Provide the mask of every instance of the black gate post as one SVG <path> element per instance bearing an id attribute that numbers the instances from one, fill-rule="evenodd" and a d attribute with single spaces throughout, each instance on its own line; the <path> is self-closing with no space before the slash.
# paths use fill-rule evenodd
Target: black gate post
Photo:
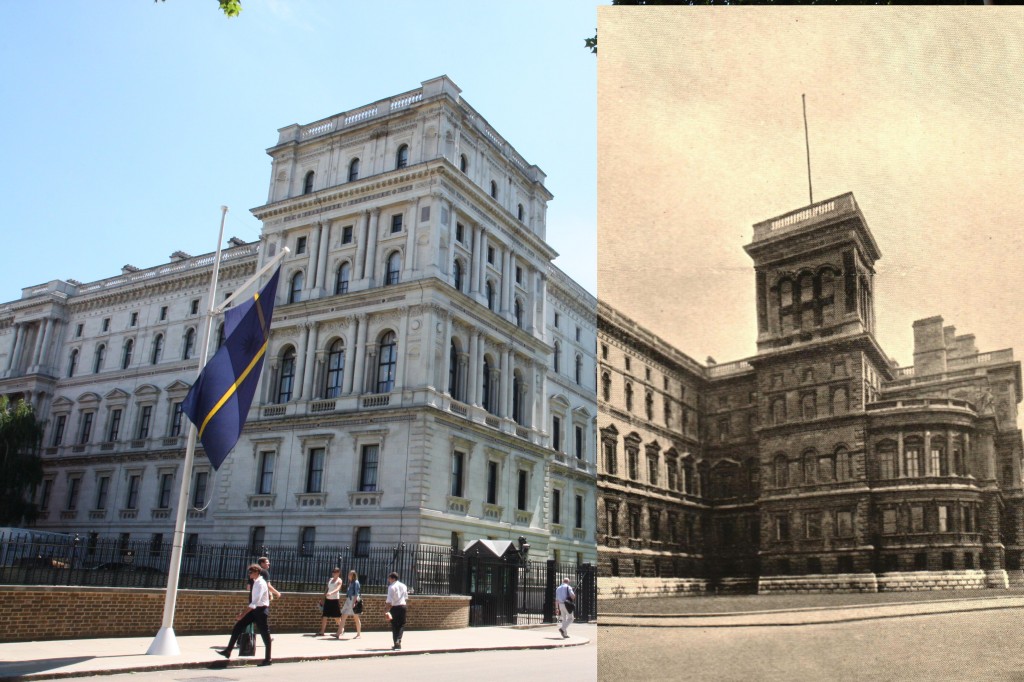
<path id="1" fill-rule="evenodd" d="M 544 603 L 543 622 L 548 623 L 555 623 L 555 609 L 554 594 L 556 587 L 556 563 L 554 559 L 548 559 L 546 563 L 546 576 L 544 592 Z"/>
<path id="2" fill-rule="evenodd" d="M 578 571 L 579 583 L 577 590 L 582 599 L 577 598 L 575 619 L 584 622 L 592 622 L 597 620 L 597 585 L 596 581 L 597 573 L 595 565 L 585 563 L 580 566 Z"/>

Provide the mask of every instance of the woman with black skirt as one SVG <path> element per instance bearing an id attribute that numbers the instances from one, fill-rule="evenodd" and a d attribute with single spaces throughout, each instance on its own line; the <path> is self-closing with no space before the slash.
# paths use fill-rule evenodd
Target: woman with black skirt
<path id="1" fill-rule="evenodd" d="M 332 568 L 332 576 L 328 582 L 322 605 L 322 619 L 320 631 L 318 636 L 324 636 L 328 619 L 341 619 L 340 599 L 339 601 L 340 593 L 343 583 L 340 577 L 340 568 Z M 339 637 L 335 634 L 335 638 Z"/>

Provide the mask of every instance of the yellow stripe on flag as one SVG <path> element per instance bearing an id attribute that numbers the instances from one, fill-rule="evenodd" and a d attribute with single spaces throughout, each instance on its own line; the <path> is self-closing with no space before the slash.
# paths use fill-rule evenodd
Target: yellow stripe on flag
<path id="1" fill-rule="evenodd" d="M 236 391 L 240 383 L 242 383 L 258 362 L 263 356 L 267 348 L 268 343 L 266 340 L 260 349 L 246 368 L 215 405 L 205 419 L 199 430 L 198 438 L 201 438 L 206 427 L 211 420 Z"/>

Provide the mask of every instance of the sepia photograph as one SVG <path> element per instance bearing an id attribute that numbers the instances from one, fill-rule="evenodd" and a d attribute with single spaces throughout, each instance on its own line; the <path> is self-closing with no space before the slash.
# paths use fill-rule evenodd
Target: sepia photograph
<path id="1" fill-rule="evenodd" d="M 672 669 L 693 680 L 1013 679 L 1020 666 L 1017 614 L 1024 601 L 1020 353 L 1024 352 L 1024 312 L 1015 297 L 1023 287 L 1024 205 L 1017 195 L 1024 164 L 1022 12 L 1007 8 L 704 8 L 651 6 L 598 8 L 598 418 L 599 679 L 659 679 Z"/>

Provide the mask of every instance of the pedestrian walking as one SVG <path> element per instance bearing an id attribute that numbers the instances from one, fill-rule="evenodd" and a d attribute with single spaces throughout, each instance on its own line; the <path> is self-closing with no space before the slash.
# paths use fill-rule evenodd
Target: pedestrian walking
<path id="1" fill-rule="evenodd" d="M 281 593 L 275 589 L 270 580 L 270 561 L 268 557 L 265 556 L 258 558 L 257 563 L 261 569 L 260 573 L 266 582 L 271 596 L 271 598 L 277 599 L 281 597 Z"/>
<path id="2" fill-rule="evenodd" d="M 387 593 L 385 617 L 390 621 L 393 639 L 393 650 L 401 650 L 402 639 L 406 622 L 408 591 L 407 587 L 399 579 L 399 575 L 395 572 L 391 572 L 388 577 L 389 588 Z"/>
<path id="3" fill-rule="evenodd" d="M 271 641 L 268 619 L 268 611 L 270 599 L 269 588 L 266 581 L 261 574 L 261 568 L 257 563 L 248 567 L 248 575 L 253 584 L 249 605 L 237 617 L 227 647 L 216 652 L 226 658 L 230 658 L 231 653 L 240 635 L 253 622 L 259 630 L 265 647 L 265 658 L 257 665 L 264 666 L 271 665 Z"/>
<path id="4" fill-rule="evenodd" d="M 346 598 L 343 606 L 341 610 L 341 617 L 339 623 L 339 628 L 336 638 L 340 638 L 344 633 L 345 627 L 349 616 L 353 617 L 357 633 L 354 639 L 360 638 L 361 634 L 361 622 L 360 615 L 364 609 L 361 600 L 361 590 L 357 572 L 354 570 L 350 570 L 348 576 L 348 583 L 346 589 Z"/>
<path id="5" fill-rule="evenodd" d="M 555 599 L 560 620 L 559 630 L 563 638 L 568 638 L 569 636 L 567 631 L 569 626 L 574 620 L 575 600 L 575 594 L 570 583 L 570 579 L 566 576 L 555 590 Z"/>
<path id="6" fill-rule="evenodd" d="M 331 579 L 329 579 L 322 604 L 322 619 L 320 631 L 318 636 L 324 636 L 328 619 L 338 619 L 340 629 L 341 623 L 340 593 L 343 583 L 340 577 L 340 568 L 336 567 L 332 569 Z"/>

